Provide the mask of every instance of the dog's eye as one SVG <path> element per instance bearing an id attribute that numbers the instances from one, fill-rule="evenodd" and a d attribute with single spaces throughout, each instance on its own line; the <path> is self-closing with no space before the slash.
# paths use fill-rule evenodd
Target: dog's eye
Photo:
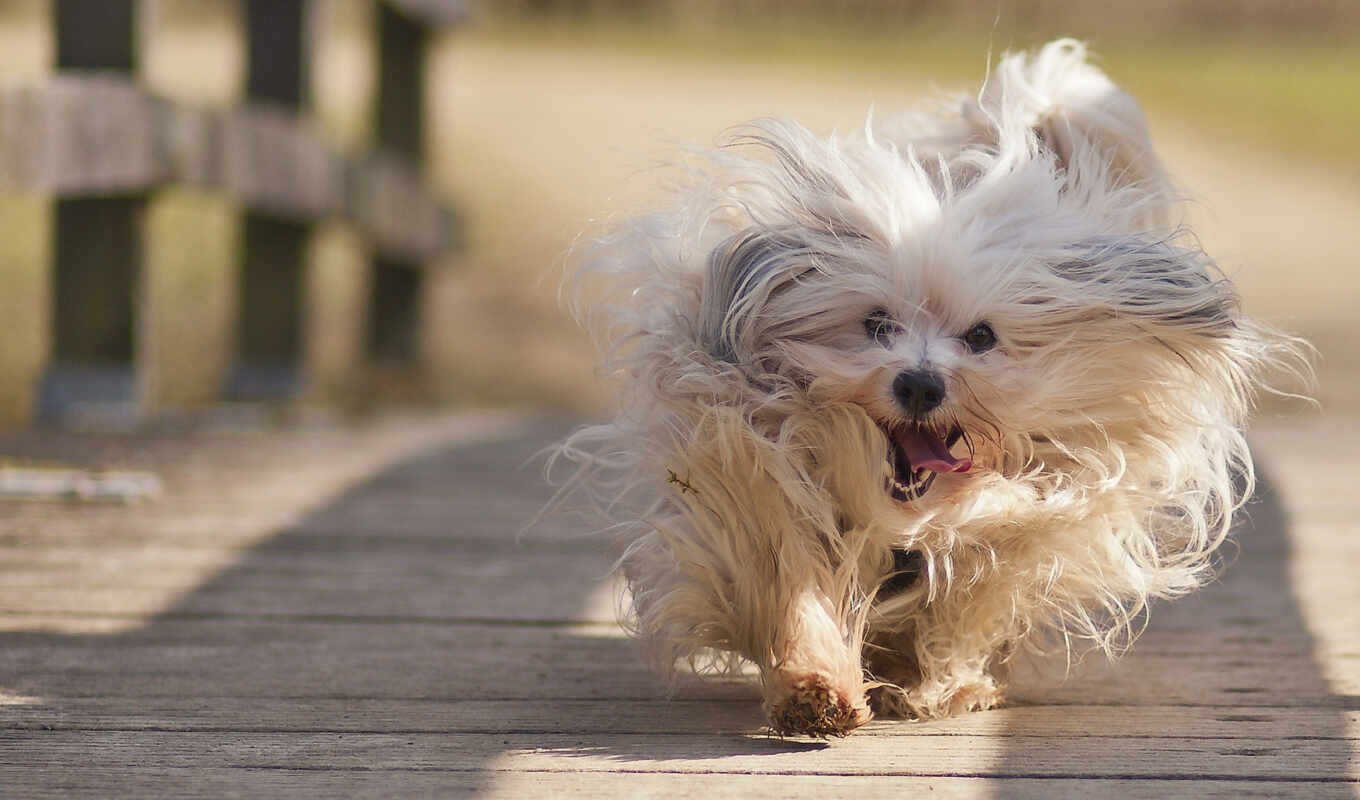
<path id="1" fill-rule="evenodd" d="M 898 325 L 884 309 L 877 309 L 869 313 L 863 323 L 866 334 L 873 340 L 884 347 L 890 347 L 892 337 L 899 329 Z"/>
<path id="2" fill-rule="evenodd" d="M 995 333 L 987 323 L 981 322 L 975 325 L 962 336 L 962 340 L 970 351 L 974 353 L 982 353 L 994 347 L 997 341 Z"/>

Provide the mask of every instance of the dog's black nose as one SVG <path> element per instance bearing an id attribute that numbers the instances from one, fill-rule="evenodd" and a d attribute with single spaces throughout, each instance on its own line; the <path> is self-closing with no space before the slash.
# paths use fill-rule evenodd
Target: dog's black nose
<path id="1" fill-rule="evenodd" d="M 937 407 L 943 402 L 945 395 L 945 386 L 941 378 L 934 373 L 926 370 L 914 370 L 901 372 L 894 381 L 892 389 L 894 395 L 905 410 L 912 416 L 921 417 Z"/>

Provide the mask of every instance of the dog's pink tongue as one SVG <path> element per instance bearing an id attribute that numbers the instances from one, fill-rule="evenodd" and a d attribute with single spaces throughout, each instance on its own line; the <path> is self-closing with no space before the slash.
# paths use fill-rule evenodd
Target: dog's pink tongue
<path id="1" fill-rule="evenodd" d="M 971 469 L 972 463 L 969 458 L 960 459 L 953 456 L 944 442 L 934 435 L 916 428 L 900 428 L 896 435 L 897 442 L 914 469 L 922 468 L 939 473 L 966 472 Z"/>

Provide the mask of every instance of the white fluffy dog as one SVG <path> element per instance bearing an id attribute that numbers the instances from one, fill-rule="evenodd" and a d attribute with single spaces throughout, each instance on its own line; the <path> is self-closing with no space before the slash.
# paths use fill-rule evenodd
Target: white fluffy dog
<path id="1" fill-rule="evenodd" d="M 758 666 L 771 728 L 786 734 L 843 735 L 878 713 L 935 718 L 999 703 L 1006 662 L 1021 649 L 1085 639 L 1110 652 L 1131 642 L 1150 599 L 1178 596 L 1202 583 L 1253 478 L 1242 427 L 1266 368 L 1302 369 L 1299 345 L 1242 316 L 1234 289 L 1172 217 L 1176 204 L 1137 103 L 1087 62 L 1081 43 L 1059 40 L 1030 55 L 1007 55 L 977 96 L 827 141 L 788 121 L 757 121 L 691 171 L 673 210 L 618 225 L 573 270 L 574 310 L 596 334 L 605 374 L 622 382 L 622 405 L 614 422 L 577 431 L 556 454 L 575 466 L 564 492 L 582 491 L 604 510 L 625 546 L 619 564 L 630 590 L 630 626 L 649 643 L 658 666 Z"/>

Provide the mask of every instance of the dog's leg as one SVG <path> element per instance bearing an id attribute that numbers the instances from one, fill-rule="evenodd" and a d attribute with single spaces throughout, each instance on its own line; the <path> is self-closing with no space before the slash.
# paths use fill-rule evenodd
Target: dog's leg
<path id="1" fill-rule="evenodd" d="M 780 735 L 843 736 L 868 721 L 872 717 L 864 689 L 858 646 L 832 610 L 832 603 L 817 590 L 810 588 L 799 594 L 777 638 L 778 651 L 773 666 L 763 675 L 765 687 L 765 708 L 771 727 Z"/>
<path id="2" fill-rule="evenodd" d="M 868 637 L 864 653 L 865 666 L 870 675 L 882 683 L 870 689 L 868 693 L 871 708 L 876 716 L 910 718 L 919 716 L 908 702 L 908 691 L 922 683 L 921 671 L 915 654 L 913 635 L 909 632 L 879 632 Z"/>
<path id="3" fill-rule="evenodd" d="M 864 687 L 858 631 L 842 620 L 836 606 L 821 589 L 806 584 L 802 590 L 790 584 L 793 576 L 803 574 L 793 553 L 776 569 L 777 559 L 750 560 L 746 565 L 769 564 L 769 570 L 712 569 L 717 560 L 683 559 L 678 566 L 674 553 L 656 532 L 632 546 L 621 564 L 631 588 L 631 626 L 646 640 L 658 667 L 666 673 L 678 662 L 706 650 L 735 652 L 756 665 L 761 672 L 767 716 L 772 729 L 782 735 L 843 736 L 871 718 Z"/>
<path id="4" fill-rule="evenodd" d="M 924 680 L 914 666 L 895 672 L 892 667 L 915 662 L 910 658 L 902 658 L 898 653 L 887 653 L 874 658 L 871 670 L 887 684 L 875 687 L 868 694 L 874 714 L 882 716 L 925 719 L 947 717 L 971 711 L 991 709 L 1004 700 L 1002 687 L 987 668 L 988 657 L 965 658 L 945 663 Z"/>
<path id="5" fill-rule="evenodd" d="M 870 705 L 877 715 L 925 719 L 947 717 L 966 712 L 994 708 L 1003 701 L 1003 688 L 994 673 L 1000 657 L 990 646 L 979 643 L 969 648 L 967 633 L 959 634 L 952 640 L 937 631 L 932 640 L 934 644 L 925 655 L 918 651 L 918 638 L 931 624 L 924 619 L 908 630 L 872 635 L 865 653 L 866 666 L 871 674 L 885 683 L 870 690 Z"/>

